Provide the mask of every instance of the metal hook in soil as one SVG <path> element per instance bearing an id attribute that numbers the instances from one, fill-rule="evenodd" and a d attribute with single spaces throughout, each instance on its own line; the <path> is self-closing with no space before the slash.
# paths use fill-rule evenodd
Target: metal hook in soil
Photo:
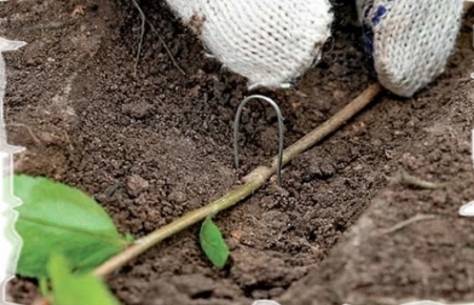
<path id="1" fill-rule="evenodd" d="M 280 108 L 276 102 L 270 98 L 262 95 L 253 95 L 244 99 L 240 104 L 237 110 L 234 122 L 233 138 L 234 156 L 234 163 L 236 168 L 240 167 L 239 166 L 239 149 L 238 140 L 240 124 L 240 120 L 242 111 L 246 104 L 252 100 L 262 100 L 266 102 L 271 105 L 274 109 L 277 115 L 278 123 L 278 136 L 277 177 L 278 184 L 281 185 L 282 180 L 281 175 L 283 163 L 284 129 L 283 117 Z"/>

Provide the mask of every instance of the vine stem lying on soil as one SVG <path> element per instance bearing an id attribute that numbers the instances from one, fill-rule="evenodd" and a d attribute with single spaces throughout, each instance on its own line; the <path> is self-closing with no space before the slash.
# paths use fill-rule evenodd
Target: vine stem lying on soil
<path id="1" fill-rule="evenodd" d="M 205 206 L 190 212 L 173 221 L 169 224 L 157 229 L 148 235 L 139 239 L 132 245 L 117 255 L 113 257 L 94 270 L 95 275 L 101 277 L 105 277 L 157 244 L 183 230 L 195 224 L 209 216 L 213 216 L 219 212 L 233 206 L 249 196 L 265 184 L 268 179 L 277 171 L 277 157 L 273 158 L 271 166 L 260 166 L 255 169 L 243 179 L 244 184 L 238 186 L 220 198 L 211 202 Z M 373 101 L 378 94 L 382 91 L 382 87 L 378 84 L 372 84 L 362 93 L 350 103 L 324 123 L 283 151 L 283 166 L 294 159 L 300 154 L 320 141 L 338 129 Z"/>
<path id="2" fill-rule="evenodd" d="M 122 252 L 111 258 L 93 271 L 94 275 L 102 278 L 106 277 L 132 260 L 164 240 L 210 216 L 235 205 L 249 196 L 265 184 L 268 179 L 277 172 L 278 164 L 278 158 L 276 155 L 273 159 L 270 167 L 264 166 L 259 166 L 243 178 L 244 184 L 237 187 L 220 198 L 209 203 L 205 206 L 190 212 L 184 215 L 170 223 L 137 240 L 129 247 Z M 381 84 L 375 83 L 370 86 L 350 103 L 324 123 L 284 150 L 283 155 L 282 166 L 284 166 L 303 152 L 319 142 L 338 129 L 372 102 L 382 90 Z M 49 299 L 43 297 L 35 300 L 32 305 L 48 305 L 51 303 Z"/>

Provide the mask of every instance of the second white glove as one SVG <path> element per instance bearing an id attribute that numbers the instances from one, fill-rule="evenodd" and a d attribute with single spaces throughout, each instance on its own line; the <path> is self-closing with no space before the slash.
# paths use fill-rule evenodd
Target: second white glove
<path id="1" fill-rule="evenodd" d="M 182 18 L 184 22 L 196 31 L 210 52 L 214 56 L 230 70 L 248 78 L 250 87 L 256 87 L 260 86 L 272 88 L 283 87 L 305 72 L 320 57 L 322 47 L 330 35 L 330 28 L 333 18 L 329 0 L 189 0 L 167 0 L 172 9 Z"/>

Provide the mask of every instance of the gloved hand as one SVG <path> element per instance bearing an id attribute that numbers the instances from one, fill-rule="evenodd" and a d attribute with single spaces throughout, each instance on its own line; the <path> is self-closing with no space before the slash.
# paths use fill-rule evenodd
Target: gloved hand
<path id="1" fill-rule="evenodd" d="M 260 86 L 274 88 L 287 86 L 290 81 L 302 74 L 320 57 L 322 46 L 330 35 L 330 28 L 333 18 L 329 1 L 324 0 L 173 0 L 167 0 L 169 4 L 182 18 L 183 22 L 191 27 L 200 37 L 211 53 L 225 66 L 231 70 L 248 78 L 250 87 L 256 87 Z"/>
<path id="2" fill-rule="evenodd" d="M 409 97 L 428 84 L 444 71 L 447 61 L 453 50 L 460 27 L 463 4 L 463 0 L 440 0 L 436 1 L 428 0 L 358 0 L 359 15 L 364 28 L 365 38 L 369 53 L 373 56 L 374 67 L 381 84 L 394 93 L 402 96 Z"/>
<path id="3" fill-rule="evenodd" d="M 273 88 L 287 87 L 292 80 L 301 75 L 315 62 L 320 59 L 322 47 L 330 35 L 330 28 L 333 18 L 329 0 L 167 0 L 172 9 L 198 34 L 211 53 L 229 69 L 248 78 L 250 87 L 260 86 Z M 453 49 L 459 28 L 463 4 L 463 0 L 357 0 L 357 6 L 366 41 L 368 56 L 372 56 L 375 70 L 382 85 L 396 94 L 409 97 L 429 83 L 442 72 Z"/>

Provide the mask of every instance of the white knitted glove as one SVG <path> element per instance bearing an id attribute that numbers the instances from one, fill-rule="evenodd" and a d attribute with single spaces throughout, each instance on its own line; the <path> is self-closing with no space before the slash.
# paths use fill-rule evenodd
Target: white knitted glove
<path id="1" fill-rule="evenodd" d="M 229 69 L 248 78 L 251 87 L 261 86 L 273 88 L 286 86 L 297 77 L 303 74 L 320 56 L 322 46 L 330 35 L 330 25 L 333 18 L 328 0 L 167 0 L 169 4 L 187 24 L 199 34 L 211 53 Z M 365 33 L 368 52 L 373 57 L 374 67 L 381 84 L 398 95 L 409 97 L 429 83 L 442 72 L 453 49 L 459 28 L 463 4 L 463 0 L 356 0 Z"/>
<path id="2" fill-rule="evenodd" d="M 449 56 L 452 52 L 460 26 L 463 4 L 463 0 L 358 0 L 359 13 L 364 27 L 368 51 L 373 55 L 374 66 L 381 84 L 391 91 L 401 96 L 409 97 L 425 86 L 444 71 Z"/>
<path id="3" fill-rule="evenodd" d="M 297 77 L 303 74 L 320 56 L 322 46 L 330 35 L 330 27 L 333 18 L 330 8 L 329 0 L 167 0 L 172 9 L 199 35 L 210 52 L 229 69 L 248 78 L 250 87 L 264 86 L 272 88 L 285 87 Z"/>

